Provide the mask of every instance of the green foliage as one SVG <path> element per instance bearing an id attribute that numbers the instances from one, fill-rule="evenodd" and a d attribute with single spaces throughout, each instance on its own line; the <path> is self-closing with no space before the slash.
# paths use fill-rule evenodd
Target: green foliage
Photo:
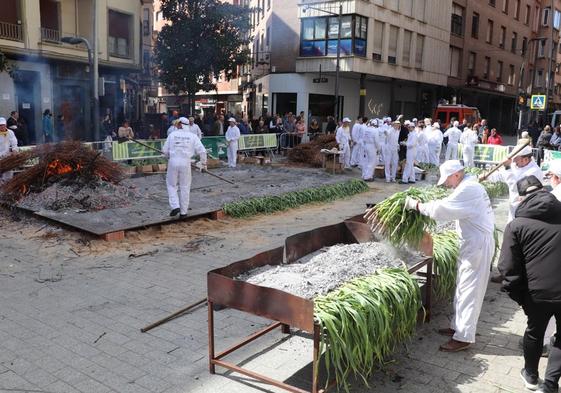
<path id="1" fill-rule="evenodd" d="M 509 193 L 509 189 L 507 184 L 503 182 L 496 182 L 484 181 L 480 183 L 486 190 L 488 194 L 490 199 L 495 199 L 501 197 L 507 196 Z"/>
<path id="2" fill-rule="evenodd" d="M 436 224 L 434 220 L 415 211 L 405 209 L 405 201 L 408 196 L 420 201 L 425 202 L 446 197 L 450 191 L 443 188 L 437 187 L 429 187 L 425 188 L 410 188 L 402 192 L 396 193 L 375 205 L 373 209 L 367 212 L 366 217 L 373 225 L 373 231 L 377 232 L 395 246 L 400 247 L 404 245 L 408 245 L 415 248 L 420 244 L 423 236 L 423 232 L 435 228 Z"/>
<path id="3" fill-rule="evenodd" d="M 418 313 L 421 308 L 421 295 L 418 283 L 405 269 L 381 269 L 372 275 L 358 278 L 346 283 L 336 290 L 314 300 L 315 308 L 315 316 L 322 332 L 320 353 L 324 351 L 327 370 L 334 369 L 337 385 L 348 391 L 348 378 L 352 375 L 360 377 L 366 382 L 371 374 L 398 345 L 407 339 L 414 333 Z"/>
<path id="4" fill-rule="evenodd" d="M 459 255 L 459 237 L 455 231 L 451 230 L 432 234 L 433 244 L 433 261 L 436 275 L 437 275 L 436 283 L 434 288 L 437 298 L 444 299 L 451 297 L 455 289 L 457 272 L 457 262 Z"/>
<path id="5" fill-rule="evenodd" d="M 268 196 L 252 198 L 225 204 L 223 208 L 224 212 L 233 217 L 239 218 L 252 216 L 257 214 L 270 213 L 284 210 L 301 206 L 301 205 L 316 202 L 324 202 L 331 201 L 364 192 L 369 189 L 367 183 L 361 180 L 354 179 L 342 183 L 318 187 L 300 191 L 291 192 L 276 196 Z"/>
<path id="6" fill-rule="evenodd" d="M 237 67 L 247 62 L 249 52 L 245 47 L 249 44 L 250 8 L 226 3 L 216 0 L 161 0 L 161 8 L 164 18 L 170 22 L 163 27 L 157 38 L 155 50 L 155 59 L 161 83 L 170 91 L 176 94 L 186 92 L 192 97 L 199 90 L 209 91 L 215 89 L 215 78 L 224 77 L 228 80 L 234 77 Z"/>

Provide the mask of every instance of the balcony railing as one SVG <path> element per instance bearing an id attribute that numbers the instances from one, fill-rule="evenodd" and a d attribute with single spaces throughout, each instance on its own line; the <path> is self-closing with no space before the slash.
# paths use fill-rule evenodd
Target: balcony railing
<path id="1" fill-rule="evenodd" d="M 22 32 L 21 25 L 4 22 L 0 22 L 0 38 L 18 41 L 22 41 Z"/>
<path id="2" fill-rule="evenodd" d="M 41 40 L 47 42 L 61 43 L 60 42 L 61 35 L 60 31 L 61 30 L 42 27 L 41 28 Z"/>

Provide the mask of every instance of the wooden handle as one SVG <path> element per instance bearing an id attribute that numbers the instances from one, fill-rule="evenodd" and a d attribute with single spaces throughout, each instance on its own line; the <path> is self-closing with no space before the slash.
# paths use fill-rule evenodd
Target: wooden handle
<path id="1" fill-rule="evenodd" d="M 485 180 L 493 173 L 500 169 L 504 165 L 506 161 L 510 160 L 523 149 L 530 144 L 530 140 L 528 138 L 526 141 L 520 144 L 509 154 L 505 160 L 498 164 L 494 167 L 488 172 L 484 174 L 480 177 L 480 181 L 484 181 Z"/>

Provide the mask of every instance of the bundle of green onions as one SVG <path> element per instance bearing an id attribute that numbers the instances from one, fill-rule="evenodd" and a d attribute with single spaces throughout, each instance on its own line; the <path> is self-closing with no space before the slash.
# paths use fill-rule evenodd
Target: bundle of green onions
<path id="1" fill-rule="evenodd" d="M 495 199 L 501 197 L 507 196 L 509 193 L 509 189 L 507 184 L 503 182 L 496 182 L 484 181 L 480 183 L 486 190 L 488 194 L 490 199 Z"/>
<path id="2" fill-rule="evenodd" d="M 379 269 L 375 274 L 355 279 L 345 284 L 333 292 L 315 299 L 315 317 L 320 326 L 322 334 L 320 353 L 325 351 L 326 370 L 334 369 L 337 385 L 348 391 L 348 377 L 352 375 L 362 378 L 366 385 L 369 376 L 395 348 L 397 344 L 401 343 L 414 333 L 418 313 L 421 307 L 421 297 L 419 285 L 410 273 L 401 268 Z"/>
<path id="3" fill-rule="evenodd" d="M 275 212 L 297 207 L 305 204 L 317 202 L 325 202 L 347 197 L 369 190 L 368 184 L 362 180 L 353 179 L 342 183 L 323 186 L 300 191 L 296 191 L 274 196 L 267 196 L 251 198 L 225 204 L 223 209 L 226 214 L 232 217 L 238 218 L 247 217 L 259 214 Z"/>
<path id="4" fill-rule="evenodd" d="M 432 234 L 433 244 L 433 260 L 435 271 L 437 277 L 434 289 L 436 297 L 440 299 L 444 299 L 448 298 L 453 294 L 456 285 L 457 267 L 457 262 L 459 254 L 459 239 L 456 231 L 450 230 Z"/>
<path id="5" fill-rule="evenodd" d="M 372 231 L 379 234 L 395 246 L 400 247 L 404 245 L 408 245 L 415 248 L 419 245 L 423 237 L 424 232 L 434 229 L 436 225 L 435 221 L 414 211 L 405 209 L 405 201 L 408 196 L 420 201 L 424 203 L 432 200 L 444 198 L 449 194 L 448 190 L 438 187 L 428 187 L 426 188 L 410 188 L 402 192 L 396 193 L 377 204 L 372 208 L 367 210 L 364 217 L 371 226 Z"/>

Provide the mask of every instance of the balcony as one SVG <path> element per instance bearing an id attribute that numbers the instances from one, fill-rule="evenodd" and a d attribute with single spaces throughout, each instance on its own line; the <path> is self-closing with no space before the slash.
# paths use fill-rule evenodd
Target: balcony
<path id="1" fill-rule="evenodd" d="M 45 42 L 60 43 L 60 41 L 61 35 L 60 30 L 43 27 L 40 28 L 41 34 L 41 41 Z"/>
<path id="2" fill-rule="evenodd" d="M 21 25 L 4 22 L 0 22 L 0 38 L 5 39 L 17 41 L 22 41 L 22 30 Z"/>

